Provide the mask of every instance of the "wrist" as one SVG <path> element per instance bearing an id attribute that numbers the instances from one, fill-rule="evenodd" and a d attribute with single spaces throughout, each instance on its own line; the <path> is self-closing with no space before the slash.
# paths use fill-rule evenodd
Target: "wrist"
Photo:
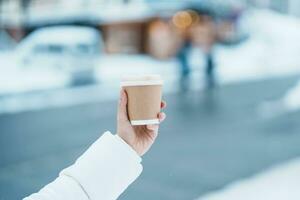
<path id="1" fill-rule="evenodd" d="M 134 145 L 127 139 L 123 136 L 124 134 L 117 133 L 116 136 L 117 137 L 124 143 L 129 147 L 127 148 L 129 148 L 135 152 L 138 156 L 142 156 L 142 155 Z"/>

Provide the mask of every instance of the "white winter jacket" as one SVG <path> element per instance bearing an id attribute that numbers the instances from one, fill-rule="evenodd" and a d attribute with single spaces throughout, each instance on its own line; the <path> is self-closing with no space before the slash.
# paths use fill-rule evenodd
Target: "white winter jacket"
<path id="1" fill-rule="evenodd" d="M 134 150 L 117 135 L 113 135 L 109 132 L 105 132 L 97 141 L 93 143 L 89 149 L 81 156 L 77 160 L 74 164 L 60 172 L 59 177 L 36 193 L 25 198 L 22 200 L 112 200 L 117 199 L 120 194 L 139 176 L 142 171 L 141 159 Z"/>

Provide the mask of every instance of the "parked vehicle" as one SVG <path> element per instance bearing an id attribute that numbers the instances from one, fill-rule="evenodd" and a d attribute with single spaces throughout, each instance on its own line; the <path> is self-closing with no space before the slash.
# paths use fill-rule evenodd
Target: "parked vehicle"
<path id="1" fill-rule="evenodd" d="M 94 81 L 94 72 L 96 64 L 96 59 L 101 53 L 102 42 L 101 35 L 96 29 L 88 27 L 74 26 L 55 26 L 51 27 L 41 28 L 28 35 L 20 44 L 17 48 L 17 52 L 19 64 L 23 67 L 35 67 L 54 68 L 70 75 L 72 80 L 72 84 L 76 85 L 90 83 Z"/>

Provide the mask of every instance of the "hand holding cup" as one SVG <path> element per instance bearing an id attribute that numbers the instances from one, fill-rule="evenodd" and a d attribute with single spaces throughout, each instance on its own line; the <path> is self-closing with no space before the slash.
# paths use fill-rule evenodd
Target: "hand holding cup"
<path id="1" fill-rule="evenodd" d="M 123 88 L 120 93 L 119 107 L 118 109 L 117 130 L 117 134 L 128 144 L 141 156 L 145 154 L 150 148 L 154 142 L 158 134 L 159 126 L 159 124 L 136 125 L 133 126 L 130 121 L 128 117 L 127 106 L 128 102 L 128 98 L 125 90 Z M 160 111 L 157 115 L 159 122 L 163 122 L 166 117 L 165 113 L 161 112 Z M 162 101 L 161 102 L 161 106 L 160 104 L 161 109 L 165 108 L 166 106 L 166 102 Z"/>

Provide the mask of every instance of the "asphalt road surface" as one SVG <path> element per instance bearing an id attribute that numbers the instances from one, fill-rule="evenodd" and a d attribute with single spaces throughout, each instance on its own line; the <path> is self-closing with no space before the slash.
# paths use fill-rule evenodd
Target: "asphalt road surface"
<path id="1" fill-rule="evenodd" d="M 269 119 L 262 118 L 257 111 L 258 106 L 264 101 L 278 98 L 283 95 L 286 90 L 295 84 L 297 77 L 246 83 L 242 83 L 224 86 L 212 91 L 197 91 L 171 94 L 164 97 L 168 102 L 166 122 L 162 124 L 159 137 L 150 152 L 144 156 L 143 161 L 144 171 L 137 181 L 132 184 L 119 199 L 126 200 L 135 200 L 139 199 L 150 200 L 156 199 L 171 200 L 185 200 L 194 199 L 210 191 L 220 189 L 232 181 L 247 177 L 266 169 L 271 166 L 296 157 L 300 156 L 300 112 L 289 113 Z M 61 169 L 69 165 L 95 140 L 106 130 L 115 131 L 116 100 L 98 103 L 90 103 L 77 106 L 46 109 L 15 114 L 0 115 L 0 200 L 17 200 L 36 191 L 56 177 Z"/>

